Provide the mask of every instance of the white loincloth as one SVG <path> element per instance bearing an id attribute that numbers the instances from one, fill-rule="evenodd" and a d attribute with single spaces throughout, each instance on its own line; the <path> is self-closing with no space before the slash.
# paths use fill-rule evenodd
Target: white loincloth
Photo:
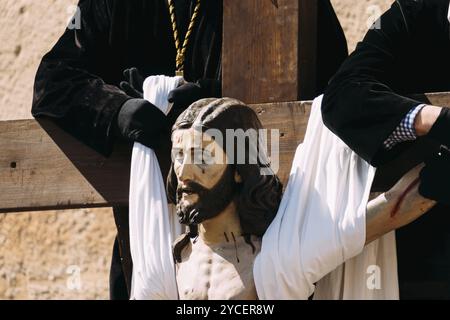
<path id="1" fill-rule="evenodd" d="M 172 243 L 182 232 L 181 226 L 176 219 L 173 206 L 168 204 L 165 189 L 165 183 L 163 179 L 156 155 L 153 150 L 139 143 L 134 143 L 131 165 L 129 203 L 129 220 L 131 253 L 133 264 L 132 282 L 130 299 L 142 300 L 147 299 L 160 299 L 173 300 L 178 298 L 175 269 L 172 253 Z M 144 81 L 144 98 L 159 108 L 167 115 L 170 110 L 167 100 L 168 93 L 179 85 L 182 81 L 182 77 L 151 76 Z"/>
<path id="2" fill-rule="evenodd" d="M 376 170 L 349 148 L 323 124 L 321 112 L 322 95 L 314 100 L 304 141 L 298 148 L 293 162 L 288 184 L 277 215 L 264 236 L 261 251 L 255 261 L 254 274 L 258 297 L 262 299 L 307 299 L 314 293 L 314 299 L 399 299 L 396 256 L 395 233 L 391 233 L 365 247 L 366 211 L 370 190 Z"/>

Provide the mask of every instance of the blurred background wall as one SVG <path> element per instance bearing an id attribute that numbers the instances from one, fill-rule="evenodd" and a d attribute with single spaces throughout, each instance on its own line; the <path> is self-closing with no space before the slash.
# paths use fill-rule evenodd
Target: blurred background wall
<path id="1" fill-rule="evenodd" d="M 0 299 L 108 299 L 108 277 L 112 246 L 115 235 L 115 228 L 111 209 L 79 210 L 42 212 L 38 213 L 0 214 Z M 68 20 L 73 14 L 73 7 L 77 0 L 0 0 L 0 121 L 31 118 L 30 112 L 34 77 L 41 58 L 53 45 L 65 29 Z M 358 41 L 363 37 L 371 22 L 390 6 L 393 0 L 331 0 L 347 36 L 349 51 L 353 51 Z"/>

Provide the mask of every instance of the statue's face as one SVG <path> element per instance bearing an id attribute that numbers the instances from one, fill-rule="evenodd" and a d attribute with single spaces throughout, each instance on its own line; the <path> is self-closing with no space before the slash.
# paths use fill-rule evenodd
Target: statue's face
<path id="1" fill-rule="evenodd" d="M 173 168 L 178 181 L 177 194 L 177 212 L 180 218 L 180 222 L 186 224 L 198 224 L 205 220 L 213 217 L 222 212 L 233 199 L 236 192 L 236 183 L 239 182 L 239 178 L 232 166 L 226 164 L 226 156 L 221 146 L 217 143 L 208 135 L 192 129 L 177 130 L 173 133 L 172 140 L 173 144 L 172 151 Z"/>

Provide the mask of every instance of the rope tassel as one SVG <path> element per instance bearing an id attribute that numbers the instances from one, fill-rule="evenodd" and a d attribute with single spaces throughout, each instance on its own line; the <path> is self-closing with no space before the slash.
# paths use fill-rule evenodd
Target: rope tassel
<path id="1" fill-rule="evenodd" d="M 181 43 L 176 22 L 175 7 L 172 0 L 168 0 L 169 4 L 169 11 L 171 19 L 172 27 L 177 54 L 176 61 L 176 75 L 184 76 L 184 70 L 185 56 L 189 41 L 194 29 L 196 21 L 199 15 L 201 2 L 198 0 L 196 1 L 196 5 L 189 24 L 183 44 L 180 49 L 180 43 Z"/>

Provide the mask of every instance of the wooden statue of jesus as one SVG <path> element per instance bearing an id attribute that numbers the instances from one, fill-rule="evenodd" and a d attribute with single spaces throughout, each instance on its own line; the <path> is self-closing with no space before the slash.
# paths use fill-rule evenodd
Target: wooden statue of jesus
<path id="1" fill-rule="evenodd" d="M 258 142 L 258 132 L 262 127 L 255 112 L 244 104 L 234 99 L 223 98 L 200 100 L 187 109 L 178 119 L 173 127 L 172 140 L 172 165 L 167 187 L 169 199 L 177 205 L 177 212 L 181 223 L 190 226 L 190 231 L 176 241 L 174 247 L 174 257 L 176 264 L 178 290 L 180 299 L 218 299 L 222 300 L 237 299 L 252 300 L 258 298 L 253 275 L 253 267 L 254 261 L 261 248 L 261 239 L 277 212 L 282 196 L 282 185 L 275 174 L 261 174 L 261 168 L 270 168 L 269 158 L 252 154 L 265 147 Z M 389 232 L 415 220 L 436 203 L 422 197 L 418 193 L 419 166 L 404 176 L 391 190 L 380 195 L 368 203 L 366 218 L 366 244 Z M 245 144 L 236 143 L 239 139 L 237 132 L 254 132 L 255 136 L 248 135 Z M 234 130 L 232 142 L 226 141 L 229 136 L 229 130 Z"/>

